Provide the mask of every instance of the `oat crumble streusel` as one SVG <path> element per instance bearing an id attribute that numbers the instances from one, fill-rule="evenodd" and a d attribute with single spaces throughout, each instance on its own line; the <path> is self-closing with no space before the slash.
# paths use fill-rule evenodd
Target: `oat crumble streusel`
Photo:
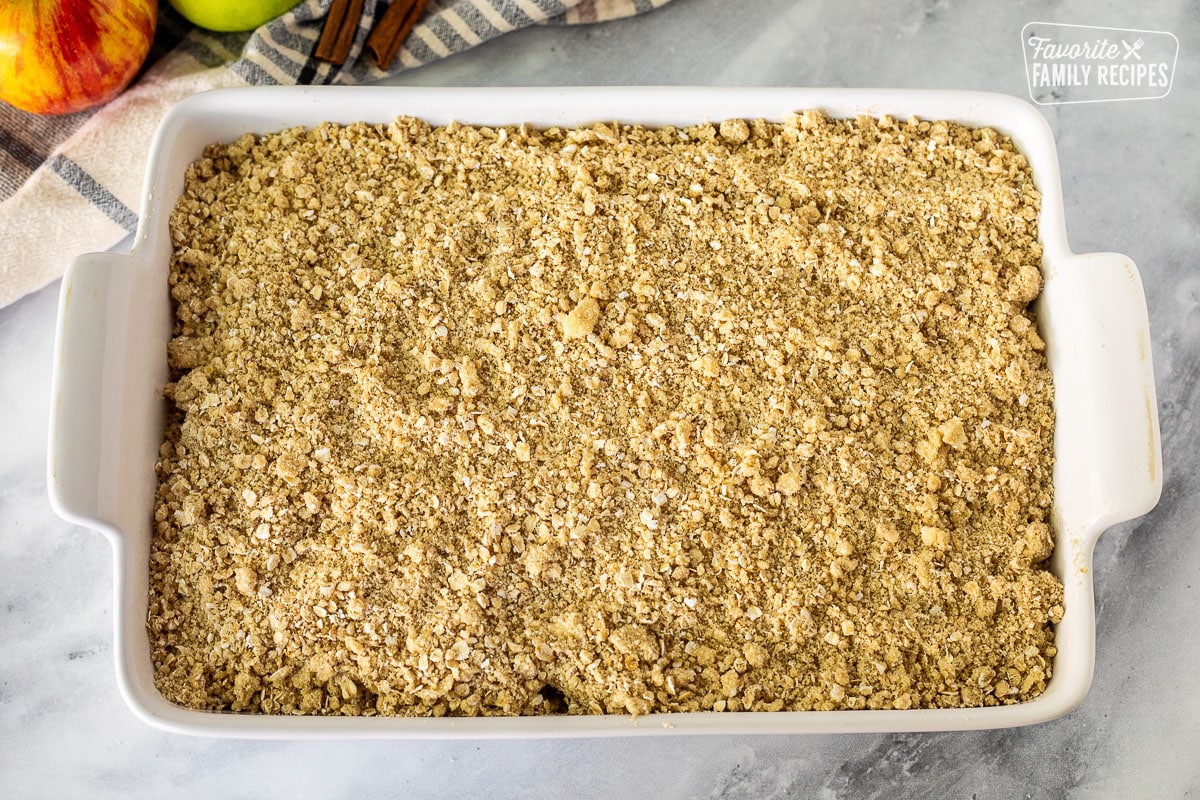
<path id="1" fill-rule="evenodd" d="M 1042 692 L 1049 677 L 1063 590 L 1044 566 L 1051 549 L 1052 383 L 1029 304 L 1040 291 L 1039 200 L 1026 159 L 996 131 L 930 121 L 836 120 L 808 111 L 779 124 L 735 120 L 680 129 L 605 124 L 583 129 L 433 128 L 418 120 L 290 130 L 211 147 L 190 169 L 172 219 L 171 293 L 176 305 L 169 421 L 159 467 L 148 625 L 158 687 L 169 700 L 189 707 L 275 713 L 433 715 L 947 707 L 1019 702 Z"/>

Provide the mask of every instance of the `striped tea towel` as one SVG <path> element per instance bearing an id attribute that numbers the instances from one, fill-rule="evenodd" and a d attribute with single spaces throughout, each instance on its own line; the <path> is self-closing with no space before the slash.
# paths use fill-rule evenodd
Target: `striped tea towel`
<path id="1" fill-rule="evenodd" d="M 0 308 L 60 277 L 76 254 L 111 248 L 135 230 L 145 163 L 154 131 L 167 109 L 181 98 L 207 89 L 245 85 L 346 84 L 366 83 L 452 55 L 513 30 L 535 24 L 577 24 L 605 21 L 647 12 L 666 4 L 670 0 L 433 0 L 386 74 L 360 55 L 368 33 L 388 4 L 383 0 L 367 0 L 349 59 L 342 68 L 312 58 L 330 0 L 305 0 L 293 10 L 250 33 L 218 34 L 195 28 L 161 0 L 158 26 L 147 69 L 133 87 L 102 109 L 60 117 L 36 117 L 0 103 Z"/>

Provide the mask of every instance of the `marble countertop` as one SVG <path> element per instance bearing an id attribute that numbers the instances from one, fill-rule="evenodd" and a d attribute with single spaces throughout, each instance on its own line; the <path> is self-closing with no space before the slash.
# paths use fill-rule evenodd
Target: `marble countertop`
<path id="1" fill-rule="evenodd" d="M 160 733 L 135 720 L 118 695 L 112 660 L 112 557 L 105 539 L 56 519 L 45 496 L 45 441 L 57 284 L 0 311 L 0 778 L 2 797 L 367 797 L 387 794 L 438 797 L 861 798 L 865 797 L 1086 798 L 1179 797 L 1200 794 L 1200 634 L 1200 451 L 1196 412 L 1200 405 L 1200 189 L 1195 178 L 1200 161 L 1200 19 L 1186 0 L 1157 0 L 1129 6 L 1072 1 L 1014 6 L 922 0 L 857 4 L 825 0 L 679 0 L 649 16 L 598 27 L 526 30 L 398 79 L 404 85 L 672 84 L 929 87 L 991 90 L 1027 96 L 1019 31 L 1033 20 L 1174 31 L 1181 43 L 1174 89 L 1164 100 L 1043 107 L 1058 140 L 1071 245 L 1076 251 L 1113 250 L 1131 255 L 1141 271 L 1150 311 L 1165 463 L 1163 499 L 1149 516 L 1110 530 L 1097 546 L 1094 570 L 1098 611 L 1096 679 L 1082 707 L 1058 721 L 1013 730 L 940 734 L 483 742 L 278 742 L 203 740 Z"/>

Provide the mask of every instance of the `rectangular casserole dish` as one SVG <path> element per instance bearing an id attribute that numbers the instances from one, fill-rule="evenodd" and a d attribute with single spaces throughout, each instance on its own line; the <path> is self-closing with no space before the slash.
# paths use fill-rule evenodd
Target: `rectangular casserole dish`
<path id="1" fill-rule="evenodd" d="M 76 259 L 63 280 L 53 378 L 48 467 L 51 503 L 63 519 L 104 532 L 114 547 L 116 588 L 115 651 L 119 685 L 128 704 L 144 721 L 170 731 L 203 735 L 284 738 L 319 737 L 527 737 L 686 733 L 759 733 L 923 731 L 1006 727 L 1045 721 L 1064 714 L 1084 699 L 1094 665 L 1095 627 L 1090 563 L 1094 542 L 1107 527 L 1148 512 L 1161 492 L 1161 457 L 1146 305 L 1136 267 L 1126 256 L 1108 253 L 1073 255 L 1067 246 L 1060 178 L 1052 133 L 1033 106 L 1009 96 L 966 92 L 894 90 L 652 88 L 527 89 L 253 88 L 209 92 L 185 100 L 167 115 L 151 148 L 136 244 L 129 254 L 92 253 Z M 1038 301 L 1038 319 L 1055 385 L 1054 553 L 1050 569 L 1064 582 L 1065 615 L 1056 632 L 1058 652 L 1047 692 L 1020 705 L 959 709 L 659 714 L 646 716 L 570 716 L 463 718 L 300 717 L 201 712 L 171 705 L 155 689 L 145 622 L 155 467 L 166 418 L 163 398 L 172 315 L 167 282 L 171 249 L 167 220 L 181 191 L 186 168 L 208 144 L 242 135 L 328 121 L 385 123 L 401 113 L 441 123 L 575 125 L 612 120 L 649 125 L 684 125 L 735 117 L 780 120 L 786 113 L 810 107 L 840 118 L 863 114 L 950 120 L 1005 132 L 1028 158 L 1042 199 L 1039 226 L 1046 288 Z"/>

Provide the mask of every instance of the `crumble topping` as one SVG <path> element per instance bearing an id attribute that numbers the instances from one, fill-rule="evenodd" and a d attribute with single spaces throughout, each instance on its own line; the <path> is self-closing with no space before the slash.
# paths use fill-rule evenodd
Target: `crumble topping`
<path id="1" fill-rule="evenodd" d="M 191 708 L 292 714 L 443 715 L 947 707 L 1023 702 L 1044 690 L 1055 651 L 1051 624 L 1061 619 L 1062 586 L 1049 572 L 1053 414 L 1051 381 L 1030 303 L 1040 291 L 1039 201 L 1026 160 L 1002 134 L 944 122 L 829 118 L 811 110 L 777 123 L 737 120 L 680 129 L 607 124 L 572 130 L 428 125 L 418 120 L 288 130 L 209 147 L 191 168 L 172 218 L 171 293 L 176 305 L 169 420 L 159 468 L 148 625 L 157 684 L 167 699 Z"/>

